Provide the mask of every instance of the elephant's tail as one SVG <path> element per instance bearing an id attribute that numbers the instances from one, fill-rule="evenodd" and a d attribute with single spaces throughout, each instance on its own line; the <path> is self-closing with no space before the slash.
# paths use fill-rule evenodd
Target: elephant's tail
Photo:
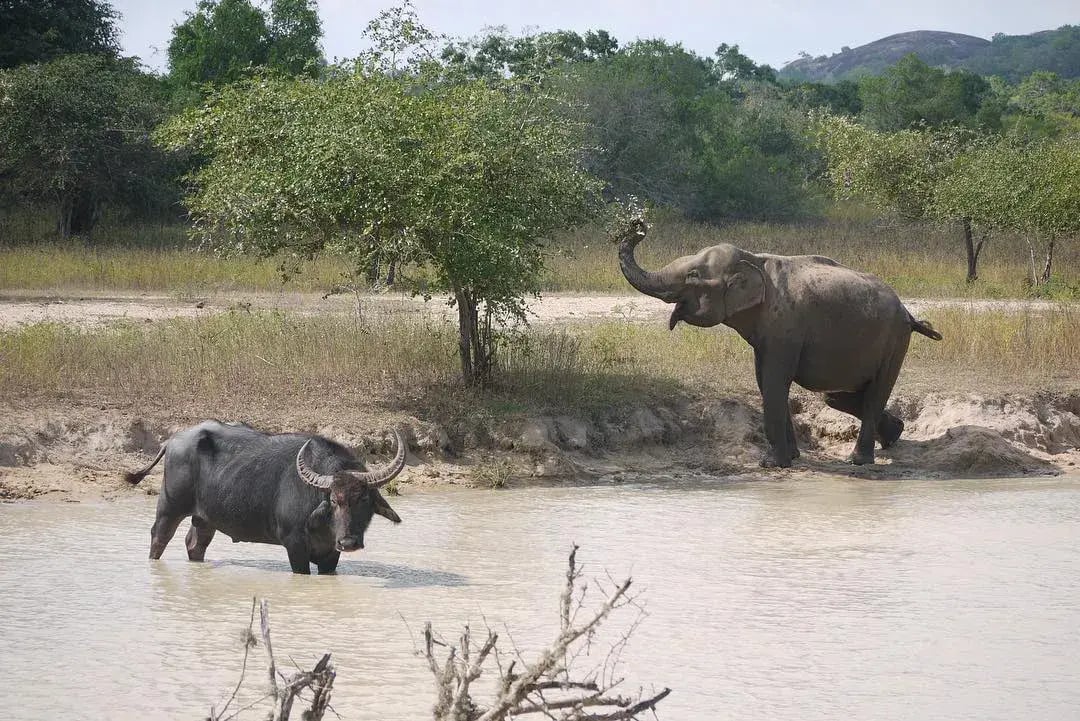
<path id="1" fill-rule="evenodd" d="M 935 330 L 929 321 L 915 319 L 909 312 L 909 318 L 912 330 L 937 341 L 942 340 L 943 335 Z"/>

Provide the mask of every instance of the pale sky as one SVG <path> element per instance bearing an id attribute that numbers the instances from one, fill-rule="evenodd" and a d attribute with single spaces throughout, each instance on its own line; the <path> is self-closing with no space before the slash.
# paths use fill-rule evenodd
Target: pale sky
<path id="1" fill-rule="evenodd" d="M 459 2 L 413 0 L 421 22 L 436 32 L 462 38 L 480 34 L 486 26 L 506 25 L 509 31 L 566 29 L 581 32 L 590 29 L 607 29 L 623 44 L 636 38 L 659 38 L 679 43 L 703 55 L 712 55 L 720 43 L 736 44 L 754 61 L 780 67 L 803 51 L 816 55 L 837 53 L 843 45 L 854 47 L 895 33 L 916 30 L 936 30 L 963 33 L 989 39 L 995 33 L 1022 34 L 1080 23 L 1080 4 L 1075 0 L 906 0 L 891 2 L 843 0 L 715 0 L 650 2 L 646 0 L 463 0 Z M 122 44 L 125 54 L 138 55 L 147 66 L 160 71 L 167 66 L 166 50 L 173 25 L 197 5 L 196 0 L 110 0 L 121 15 Z M 354 57 L 362 47 L 360 36 L 368 21 L 382 10 L 396 5 L 394 0 L 318 0 L 324 31 L 323 48 L 328 59 Z"/>

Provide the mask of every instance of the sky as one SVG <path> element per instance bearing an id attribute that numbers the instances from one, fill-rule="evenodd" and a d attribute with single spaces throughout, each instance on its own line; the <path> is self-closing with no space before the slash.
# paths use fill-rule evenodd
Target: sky
<path id="1" fill-rule="evenodd" d="M 896 2 L 841 0 L 671 0 L 659 1 L 637 0 L 413 0 L 421 22 L 435 32 L 457 37 L 480 35 L 485 27 L 504 26 L 510 31 L 607 29 L 623 44 L 636 38 L 663 38 L 704 55 L 712 55 L 720 43 L 736 44 L 752 60 L 779 68 L 804 51 L 814 56 L 834 54 L 843 46 L 855 47 L 892 34 L 915 30 L 935 30 L 962 33 L 989 39 L 994 33 L 1022 34 L 1080 23 L 1080 4 L 1075 0 L 907 0 Z M 195 7 L 198 0 L 111 0 L 113 7 L 121 13 L 121 41 L 125 54 L 139 56 L 147 67 L 163 72 L 167 65 L 166 50 L 173 26 Z M 366 24 L 382 10 L 398 4 L 393 0 L 318 0 L 324 30 L 323 49 L 328 59 L 353 57 L 362 47 L 361 34 Z"/>

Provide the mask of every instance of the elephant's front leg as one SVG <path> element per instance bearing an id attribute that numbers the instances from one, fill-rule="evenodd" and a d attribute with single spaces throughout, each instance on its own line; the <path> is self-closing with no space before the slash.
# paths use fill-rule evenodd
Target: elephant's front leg
<path id="1" fill-rule="evenodd" d="M 784 362 L 784 358 L 771 358 L 766 354 L 755 350 L 755 361 L 759 388 L 762 393 L 765 430 L 769 448 L 761 462 L 762 467 L 790 467 L 793 459 L 798 452 L 795 443 L 793 423 L 790 413 L 789 398 L 793 375 L 788 369 L 791 364 Z"/>

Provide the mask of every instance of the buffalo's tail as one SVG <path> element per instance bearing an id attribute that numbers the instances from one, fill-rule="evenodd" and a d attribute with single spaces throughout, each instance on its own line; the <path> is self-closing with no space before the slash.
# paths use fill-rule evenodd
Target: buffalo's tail
<path id="1" fill-rule="evenodd" d="M 123 480 L 132 485 L 138 484 L 154 467 L 161 459 L 165 453 L 167 448 L 167 442 L 162 444 L 157 455 L 151 463 L 138 471 L 124 473 Z"/>
<path id="2" fill-rule="evenodd" d="M 935 330 L 929 321 L 916 319 L 909 314 L 909 318 L 912 330 L 930 338 L 939 342 L 943 338 L 942 334 Z"/>

